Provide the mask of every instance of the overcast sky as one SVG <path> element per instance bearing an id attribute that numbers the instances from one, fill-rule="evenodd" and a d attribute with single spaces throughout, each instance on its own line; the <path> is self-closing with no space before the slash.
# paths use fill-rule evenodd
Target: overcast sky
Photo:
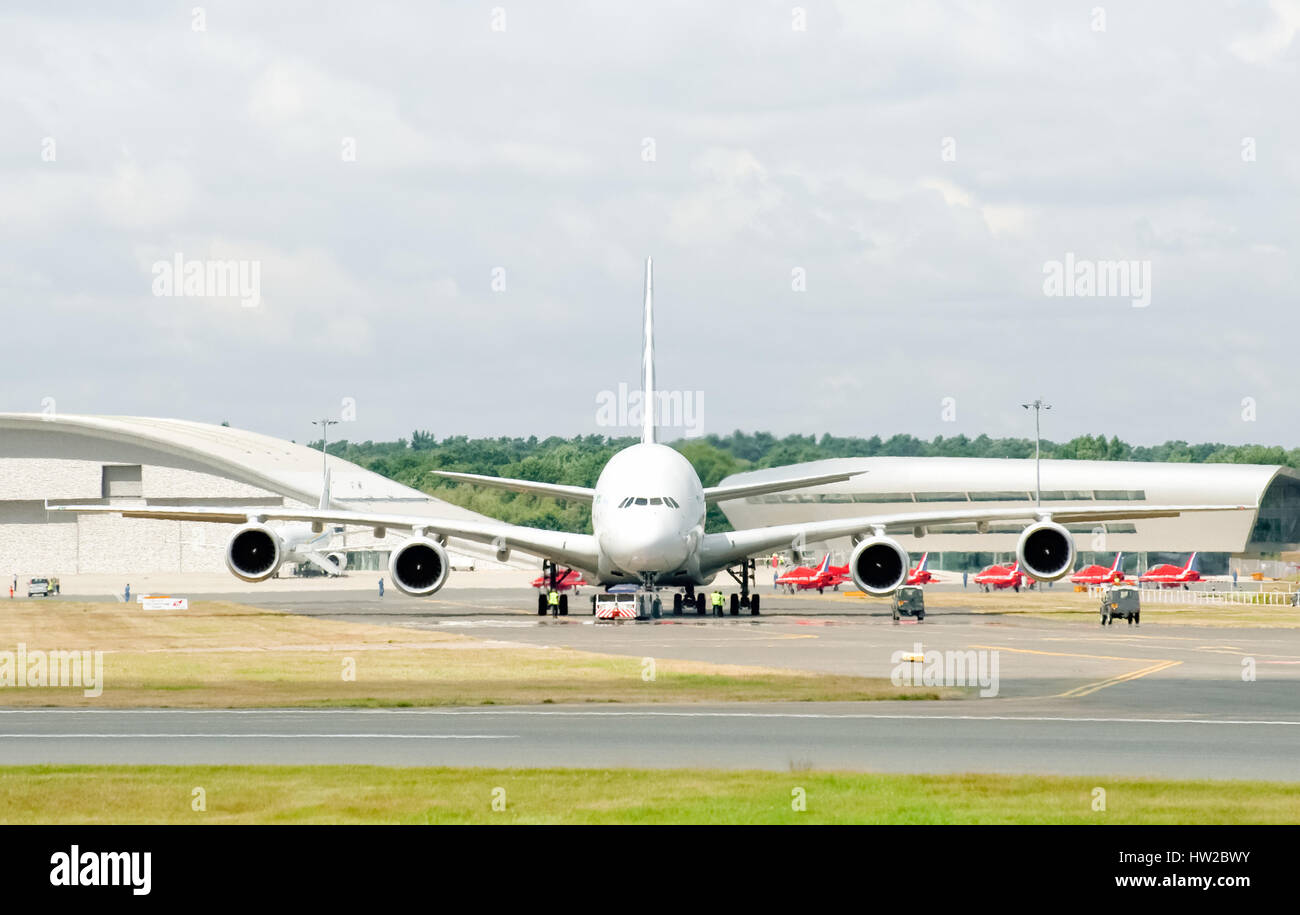
<path id="1" fill-rule="evenodd" d="M 1146 444 L 1171 438 L 1300 445 L 1297 239 L 1300 235 L 1300 2 L 1228 3 L 1012 3 L 737 3 L 209 3 L 7 4 L 0 16 L 0 300 L 4 307 L 1 410 L 153 415 L 221 422 L 306 441 L 311 419 L 355 403 L 355 419 L 334 434 L 358 440 L 398 438 L 418 427 L 442 435 L 628 433 L 599 423 L 597 398 L 638 382 L 643 258 L 655 256 L 659 384 L 691 399 L 701 432 L 1032 435 L 1032 420 L 1017 404 L 1040 394 L 1054 404 L 1043 433 L 1053 440 L 1099 432 Z M 155 264 L 233 259 L 258 265 L 261 301 L 253 308 L 228 295 L 155 296 Z M 1045 295 L 1045 264 L 1128 260 L 1150 270 L 1150 299 Z"/>

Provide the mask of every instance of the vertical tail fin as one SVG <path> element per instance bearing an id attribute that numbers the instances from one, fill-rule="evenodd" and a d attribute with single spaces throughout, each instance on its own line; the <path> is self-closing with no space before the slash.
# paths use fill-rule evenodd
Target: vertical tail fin
<path id="1" fill-rule="evenodd" d="M 1114 572 L 1119 570 L 1122 557 L 1122 552 L 1117 552 L 1111 571 Z"/>
<path id="2" fill-rule="evenodd" d="M 319 510 L 326 510 L 330 508 L 330 471 L 327 463 L 323 472 L 322 490 L 319 505 Z"/>
<path id="3" fill-rule="evenodd" d="M 1184 571 L 1197 571 L 1196 564 L 1198 553 L 1193 552 L 1190 557 Z"/>
<path id="4" fill-rule="evenodd" d="M 928 551 L 922 556 L 917 568 L 918 571 L 925 571 L 927 566 L 928 558 Z"/>
<path id="5" fill-rule="evenodd" d="M 642 394 L 643 420 L 642 443 L 654 443 L 656 439 L 656 425 L 657 399 L 655 393 L 653 312 L 652 297 L 653 286 L 652 275 L 652 258 L 647 257 L 645 272 L 645 290 L 643 320 Z"/>

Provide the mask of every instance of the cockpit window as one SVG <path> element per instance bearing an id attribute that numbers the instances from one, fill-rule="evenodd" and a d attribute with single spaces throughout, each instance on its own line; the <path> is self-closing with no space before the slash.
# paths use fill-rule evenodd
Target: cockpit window
<path id="1" fill-rule="evenodd" d="M 639 506 L 653 505 L 651 506 L 666 506 L 674 508 L 681 508 L 680 504 L 674 499 L 670 497 L 665 496 L 663 497 L 628 497 L 621 501 L 617 507 L 624 508 L 634 505 Z"/>

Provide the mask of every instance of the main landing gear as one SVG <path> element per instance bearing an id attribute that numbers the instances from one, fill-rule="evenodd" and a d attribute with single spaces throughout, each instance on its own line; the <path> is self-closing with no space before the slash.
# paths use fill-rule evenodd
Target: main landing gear
<path id="1" fill-rule="evenodd" d="M 752 559 L 743 560 L 739 568 L 739 575 L 735 569 L 728 568 L 727 572 L 740 586 L 740 594 L 733 592 L 730 596 L 730 615 L 735 616 L 739 615 L 742 609 L 747 609 L 753 617 L 760 614 L 760 594 L 750 592 L 751 583 L 756 584 L 756 561 Z"/>
<path id="2" fill-rule="evenodd" d="M 756 583 L 755 570 L 757 563 L 753 560 L 748 560 L 738 567 L 726 570 L 741 589 L 738 593 L 734 592 L 730 594 L 728 608 L 719 610 L 713 615 L 721 617 L 729 612 L 733 616 L 739 616 L 742 610 L 748 610 L 750 615 L 760 615 L 761 596 L 751 591 L 751 586 Z M 710 591 L 702 590 L 697 592 L 695 586 L 687 584 L 681 592 L 673 593 L 672 604 L 672 614 L 677 617 L 692 611 L 698 616 L 703 616 L 709 613 L 711 604 Z"/>
<path id="3" fill-rule="evenodd" d="M 548 596 L 551 591 L 558 590 L 557 580 L 558 574 L 558 565 L 546 559 L 543 563 L 543 575 L 546 582 L 545 590 L 539 591 L 537 606 L 539 616 L 546 616 L 549 609 L 554 617 L 567 616 L 569 609 L 568 595 L 562 593 L 558 595 L 558 603 L 552 606 L 548 602 Z"/>

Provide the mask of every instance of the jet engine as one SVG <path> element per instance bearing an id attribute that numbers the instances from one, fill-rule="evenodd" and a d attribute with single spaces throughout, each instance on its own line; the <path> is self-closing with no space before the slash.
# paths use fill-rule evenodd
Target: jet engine
<path id="1" fill-rule="evenodd" d="M 884 537 L 874 537 L 861 541 L 852 552 L 849 562 L 850 573 L 856 586 L 868 594 L 875 596 L 884 596 L 893 592 L 906 581 L 910 559 L 908 553 L 894 540 Z"/>
<path id="2" fill-rule="evenodd" d="M 326 555 L 330 562 L 336 566 L 338 573 L 342 573 L 345 569 L 347 565 L 347 554 L 343 552 L 331 552 Z"/>
<path id="3" fill-rule="evenodd" d="M 278 571 L 284 556 L 283 544 L 278 533 L 264 524 L 250 523 L 238 529 L 229 541 L 225 556 L 227 567 L 236 577 L 248 582 L 259 582 L 271 577 Z"/>
<path id="4" fill-rule="evenodd" d="M 1027 527 L 1021 534 L 1016 550 L 1017 559 L 1025 572 L 1035 579 L 1041 581 L 1054 581 L 1062 578 L 1072 569 L 1075 557 L 1074 541 L 1069 531 L 1059 524 L 1049 521 L 1041 521 Z"/>
<path id="5" fill-rule="evenodd" d="M 392 582 L 404 593 L 414 596 L 427 596 L 439 590 L 446 581 L 451 565 L 444 548 L 436 541 L 423 537 L 416 537 L 406 541 L 393 551 L 390 558 L 389 569 Z"/>

